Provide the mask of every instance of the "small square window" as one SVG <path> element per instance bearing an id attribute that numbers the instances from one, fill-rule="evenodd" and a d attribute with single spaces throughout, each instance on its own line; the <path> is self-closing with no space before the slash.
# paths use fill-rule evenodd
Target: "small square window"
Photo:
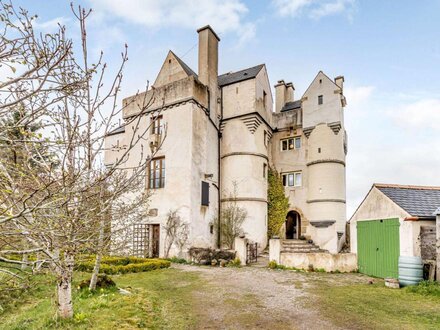
<path id="1" fill-rule="evenodd" d="M 318 98 L 318 105 L 322 105 L 323 103 L 323 95 L 319 95 Z"/>
<path id="2" fill-rule="evenodd" d="M 282 151 L 284 151 L 288 150 L 288 140 L 282 140 L 281 143 L 281 147 Z"/>
<path id="3" fill-rule="evenodd" d="M 294 148 L 294 139 L 290 139 L 288 140 L 289 142 L 289 150 L 295 149 Z"/>

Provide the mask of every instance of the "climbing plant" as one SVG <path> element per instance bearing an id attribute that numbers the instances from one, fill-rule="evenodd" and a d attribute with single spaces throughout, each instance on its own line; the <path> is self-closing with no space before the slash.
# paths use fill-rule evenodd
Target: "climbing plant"
<path id="1" fill-rule="evenodd" d="M 279 235 L 280 230 L 285 220 L 285 218 L 289 208 L 289 204 L 288 199 L 285 195 L 284 188 L 282 181 L 278 172 L 273 167 L 269 167 L 268 174 L 268 237 L 270 238 L 274 236 Z"/>

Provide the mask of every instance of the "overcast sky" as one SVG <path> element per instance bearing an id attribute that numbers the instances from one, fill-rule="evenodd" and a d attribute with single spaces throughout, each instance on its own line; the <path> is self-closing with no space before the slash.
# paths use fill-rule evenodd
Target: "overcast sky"
<path id="1" fill-rule="evenodd" d="M 115 65 L 125 42 L 129 48 L 129 61 L 125 74 L 123 95 L 128 96 L 143 88 L 148 80 L 153 82 L 168 51 L 170 48 L 197 72 L 197 28 L 209 23 L 221 37 L 219 67 L 220 73 L 241 69 L 262 63 L 266 63 L 272 86 L 279 78 L 294 82 L 296 90 L 295 95 L 299 98 L 320 69 L 331 77 L 345 75 L 344 91 L 349 105 L 345 109 L 346 127 L 349 138 L 349 151 L 347 159 L 347 205 L 349 218 L 374 182 L 425 185 L 440 185 L 440 1 L 420 1 L 398 0 L 390 1 L 350 0 L 123 0 L 86 0 L 74 2 L 94 10 L 89 21 L 90 51 L 97 55 L 102 48 L 109 65 Z M 15 2 L 39 15 L 37 22 L 40 29 L 50 31 L 60 22 L 66 25 L 72 37 L 78 39 L 78 27 L 70 11 L 69 0 L 28 0 Z"/>

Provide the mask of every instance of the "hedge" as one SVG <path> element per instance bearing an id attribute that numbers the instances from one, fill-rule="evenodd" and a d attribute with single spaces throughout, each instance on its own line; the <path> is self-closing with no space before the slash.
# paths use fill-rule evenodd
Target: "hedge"
<path id="1" fill-rule="evenodd" d="M 150 259 L 134 257 L 103 257 L 100 268 L 100 273 L 110 274 L 108 275 L 119 274 L 131 273 L 144 272 L 164 268 L 170 267 L 171 263 L 170 261 L 161 259 Z M 75 268 L 79 271 L 89 272 L 93 271 L 95 261 L 92 259 L 87 259 L 86 261 L 78 263 Z"/>

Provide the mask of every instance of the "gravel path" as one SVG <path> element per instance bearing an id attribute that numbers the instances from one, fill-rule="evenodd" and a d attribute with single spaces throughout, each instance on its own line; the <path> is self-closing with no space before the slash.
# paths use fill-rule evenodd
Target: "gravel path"
<path id="1" fill-rule="evenodd" d="M 273 270 L 257 267 L 229 268 L 191 266 L 187 265 L 174 265 L 178 269 L 198 273 L 204 281 L 202 289 L 195 293 L 195 300 L 197 308 L 196 314 L 199 321 L 198 329 L 340 329 L 324 318 L 313 308 L 313 297 L 308 289 L 322 281 L 335 285 L 346 284 L 365 281 L 366 277 L 353 274 L 332 274 L 304 273 L 291 271 Z"/>

